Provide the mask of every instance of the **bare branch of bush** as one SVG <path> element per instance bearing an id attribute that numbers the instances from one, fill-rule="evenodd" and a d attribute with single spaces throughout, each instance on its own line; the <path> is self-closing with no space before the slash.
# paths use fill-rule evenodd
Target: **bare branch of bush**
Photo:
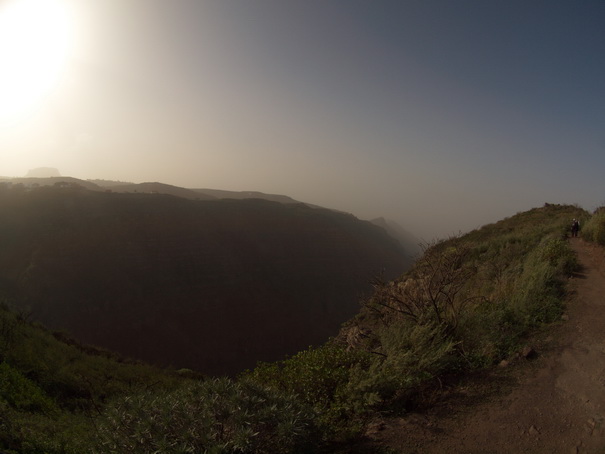
<path id="1" fill-rule="evenodd" d="M 469 259 L 470 245 L 459 243 L 454 246 L 434 245 L 426 247 L 423 255 L 417 262 L 413 273 L 395 281 L 387 283 L 377 280 L 373 283 L 375 292 L 373 296 L 366 304 L 370 311 L 377 315 L 382 322 L 387 325 L 402 318 L 410 320 L 415 323 L 424 324 L 430 320 L 446 326 L 448 330 L 454 330 L 457 326 L 461 313 L 470 302 L 480 299 L 479 295 L 474 295 L 468 285 L 477 270 Z"/>

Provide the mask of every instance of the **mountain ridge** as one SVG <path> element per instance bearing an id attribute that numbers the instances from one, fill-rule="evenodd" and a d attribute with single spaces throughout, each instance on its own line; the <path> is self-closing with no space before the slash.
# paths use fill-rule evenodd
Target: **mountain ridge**
<path id="1" fill-rule="evenodd" d="M 168 194 L 188 199 L 199 200 L 236 199 L 240 200 L 251 199 L 260 199 L 278 202 L 284 204 L 297 204 L 302 203 L 311 208 L 326 209 L 342 213 L 346 212 L 300 201 L 286 195 L 265 193 L 258 191 L 238 191 L 204 188 L 189 188 L 158 182 L 149 182 L 137 183 L 98 179 L 92 179 L 84 180 L 68 176 L 51 176 L 47 177 L 0 177 L 0 184 L 13 184 L 22 185 L 29 188 L 34 187 L 59 185 L 63 184 L 75 186 L 81 186 L 94 191 L 106 191 L 122 193 L 137 193 Z M 399 241 L 406 251 L 411 259 L 421 253 L 420 240 L 414 235 L 406 230 L 396 222 L 382 217 L 369 221 L 384 229 L 390 236 Z"/>

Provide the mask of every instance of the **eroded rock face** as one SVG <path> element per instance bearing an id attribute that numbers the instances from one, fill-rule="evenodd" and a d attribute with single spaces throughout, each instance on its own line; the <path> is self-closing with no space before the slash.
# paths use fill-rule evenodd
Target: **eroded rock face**
<path id="1" fill-rule="evenodd" d="M 0 280 L 4 294 L 17 304 L 32 308 L 34 317 L 53 329 L 64 329 L 82 341 L 155 363 L 195 369 L 212 374 L 235 373 L 258 362 L 276 360 L 336 335 L 340 324 L 358 312 L 360 295 L 370 290 L 370 279 L 383 271 L 386 278 L 401 274 L 408 265 L 403 250 L 382 229 L 348 215 L 297 204 L 286 205 L 262 200 L 234 200 L 198 201 L 157 194 L 120 194 L 54 187 L 16 193 L 4 190 L 0 195 L 0 236 Z"/>

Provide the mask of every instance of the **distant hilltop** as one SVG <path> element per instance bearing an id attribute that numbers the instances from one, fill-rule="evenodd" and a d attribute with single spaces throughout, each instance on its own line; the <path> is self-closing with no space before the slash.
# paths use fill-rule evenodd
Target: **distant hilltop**
<path id="1" fill-rule="evenodd" d="M 53 168 L 38 168 L 28 171 L 28 177 L 16 178 L 0 177 L 0 184 L 19 185 L 27 189 L 43 186 L 81 187 L 89 190 L 101 192 L 151 194 L 165 194 L 187 199 L 202 201 L 229 199 L 241 200 L 262 199 L 287 205 L 292 204 L 303 204 L 310 208 L 324 208 L 319 206 L 296 200 L 286 195 L 264 193 L 256 191 L 234 191 L 204 188 L 186 188 L 158 182 L 148 182 L 138 183 L 98 179 L 89 179 L 85 180 L 66 176 L 60 176 L 59 171 Z M 420 240 L 393 221 L 383 218 L 378 218 L 369 222 L 382 228 L 393 238 L 397 240 L 406 251 L 406 256 L 410 259 L 421 254 Z M 331 209 L 331 211 L 348 214 L 339 210 Z M 34 173 L 45 176 L 33 177 Z M 55 176 L 49 174 L 56 172 Z"/>
<path id="2" fill-rule="evenodd" d="M 0 182 L 8 184 L 19 184 L 29 188 L 43 186 L 78 186 L 95 191 L 125 193 L 167 194 L 192 200 L 247 199 L 261 199 L 278 202 L 284 204 L 296 204 L 303 203 L 288 196 L 276 194 L 268 194 L 256 191 L 234 191 L 202 188 L 196 188 L 192 189 L 180 187 L 159 182 L 149 182 L 137 183 L 98 179 L 92 179 L 84 180 L 67 176 L 62 176 L 56 168 L 37 168 L 29 171 L 26 177 L 17 178 L 5 177 L 0 177 Z M 320 206 L 305 203 L 308 207 L 321 208 Z"/>

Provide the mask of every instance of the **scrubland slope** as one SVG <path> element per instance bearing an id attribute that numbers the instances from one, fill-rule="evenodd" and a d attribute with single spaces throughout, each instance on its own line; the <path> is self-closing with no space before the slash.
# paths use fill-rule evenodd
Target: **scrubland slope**
<path id="1" fill-rule="evenodd" d="M 404 427 L 392 424 L 422 408 L 425 413 L 440 402 L 438 396 L 464 382 L 465 377 L 484 376 L 503 360 L 511 361 L 532 336 L 546 331 L 561 320 L 569 292 L 569 276 L 578 271 L 578 262 L 566 236 L 572 217 L 589 218 L 589 214 L 573 206 L 545 205 L 461 236 L 431 245 L 411 270 L 395 280 L 375 281 L 375 292 L 363 300 L 361 312 L 345 324 L 337 337 L 324 345 L 302 351 L 283 361 L 262 363 L 233 380 L 197 377 L 189 372 L 133 372 L 138 379 L 112 379 L 123 374 L 119 365 L 91 365 L 104 356 L 97 354 L 81 363 L 75 354 L 84 348 L 66 345 L 7 312 L 1 337 L 5 383 L 12 383 L 0 397 L 0 410 L 5 422 L 0 427 L 0 448 L 12 452 L 38 452 L 61 453 L 90 452 L 119 453 L 185 452 L 250 453 L 351 452 L 415 452 L 429 437 L 405 437 Z M 60 383 L 52 385 L 43 371 L 51 366 L 40 364 L 45 356 L 74 359 L 66 363 Z M 33 402 L 21 399 L 20 389 L 29 389 L 26 395 L 37 396 Z M 29 334 L 14 334 L 13 325 Z M 373 427 L 373 437 L 363 437 Z M 136 366 L 125 364 L 126 372 Z M 21 353 L 25 347 L 33 353 Z"/>

